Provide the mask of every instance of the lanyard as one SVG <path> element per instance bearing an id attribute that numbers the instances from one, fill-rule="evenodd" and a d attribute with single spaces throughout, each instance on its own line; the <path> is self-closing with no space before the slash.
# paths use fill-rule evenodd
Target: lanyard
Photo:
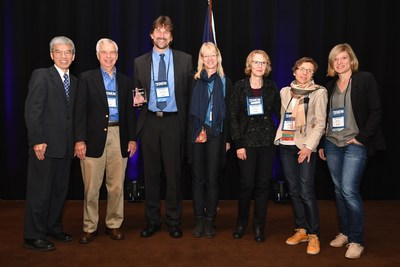
<path id="1" fill-rule="evenodd" d="M 352 80 L 353 79 L 350 79 L 346 88 L 344 96 L 344 109 L 346 106 L 346 98 L 349 87 Z M 332 100 L 334 93 L 330 96 L 330 110 L 332 110 Z M 336 83 L 336 87 L 339 89 L 337 85 L 337 81 Z"/>

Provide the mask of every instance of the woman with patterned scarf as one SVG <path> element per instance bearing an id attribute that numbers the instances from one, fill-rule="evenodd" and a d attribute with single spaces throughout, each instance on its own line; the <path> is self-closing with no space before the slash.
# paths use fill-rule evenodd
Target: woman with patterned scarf
<path id="1" fill-rule="evenodd" d="M 316 62 L 312 58 L 304 57 L 296 61 L 292 69 L 295 79 L 289 86 L 282 88 L 280 92 L 281 98 L 281 121 L 275 139 L 275 144 L 279 146 L 280 155 L 283 169 L 283 173 L 287 181 L 290 195 L 294 211 L 295 234 L 287 239 L 286 243 L 290 245 L 295 245 L 301 242 L 308 242 L 307 250 L 307 254 L 314 255 L 320 253 L 320 244 L 319 237 L 320 233 L 319 212 L 317 201 L 314 188 L 314 179 L 315 167 L 317 156 L 317 147 L 325 129 L 325 123 L 327 103 L 327 90 L 323 87 L 314 83 L 313 76 L 318 67 Z"/>
<path id="2" fill-rule="evenodd" d="M 219 186 L 218 188 L 220 170 L 226 159 L 226 152 L 230 147 L 229 120 L 228 111 L 230 95 L 232 88 L 232 83 L 230 79 L 225 76 L 222 66 L 222 59 L 220 51 L 215 44 L 208 42 L 202 45 L 199 52 L 197 72 L 194 77 L 193 91 L 192 91 L 189 121 L 189 161 L 192 165 L 192 182 L 193 204 L 195 219 L 195 225 L 192 233 L 194 237 L 213 237 L 216 233 L 215 221 L 217 213 Z"/>

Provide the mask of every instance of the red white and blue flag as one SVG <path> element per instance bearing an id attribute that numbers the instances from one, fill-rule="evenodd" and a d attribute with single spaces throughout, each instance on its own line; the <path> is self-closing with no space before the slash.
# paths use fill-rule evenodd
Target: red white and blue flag
<path id="1" fill-rule="evenodd" d="M 206 42 L 211 42 L 215 44 L 216 45 L 217 44 L 215 30 L 213 13 L 212 8 L 212 0 L 208 0 L 207 12 L 206 12 L 204 28 L 203 35 L 203 43 Z"/>

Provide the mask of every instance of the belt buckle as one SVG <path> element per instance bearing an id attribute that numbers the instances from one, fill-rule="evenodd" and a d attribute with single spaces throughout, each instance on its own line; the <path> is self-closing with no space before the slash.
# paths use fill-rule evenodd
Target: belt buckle
<path id="1" fill-rule="evenodd" d="M 161 117 L 163 117 L 163 112 L 161 111 L 156 111 L 156 116 Z"/>

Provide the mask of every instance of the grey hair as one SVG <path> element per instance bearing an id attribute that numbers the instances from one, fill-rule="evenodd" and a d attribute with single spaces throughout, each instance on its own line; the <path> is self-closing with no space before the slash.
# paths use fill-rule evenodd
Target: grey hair
<path id="1" fill-rule="evenodd" d="M 73 41 L 67 37 L 63 36 L 55 36 L 50 42 L 50 52 L 53 52 L 55 44 L 56 45 L 62 44 L 66 45 L 70 45 L 72 48 L 72 53 L 75 54 L 75 46 Z"/>
<path id="2" fill-rule="evenodd" d="M 103 38 L 99 40 L 96 45 L 96 53 L 99 53 L 100 51 L 100 45 L 103 43 L 112 43 L 115 47 L 117 54 L 118 52 L 118 46 L 115 41 L 112 40 L 108 38 Z"/>

